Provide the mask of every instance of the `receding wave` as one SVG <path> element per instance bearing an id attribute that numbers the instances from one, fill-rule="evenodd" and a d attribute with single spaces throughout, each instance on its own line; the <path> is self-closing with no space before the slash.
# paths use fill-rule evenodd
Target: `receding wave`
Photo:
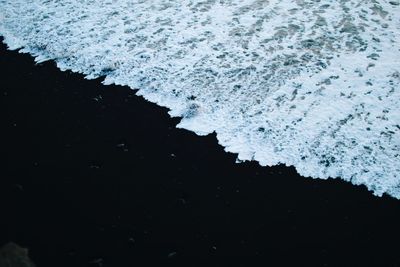
<path id="1" fill-rule="evenodd" d="M 338 177 L 356 184 L 363 184 L 376 195 L 388 194 L 400 199 L 400 8 L 399 1 L 375 0 L 206 0 L 202 1 L 182 0 L 0 0 L 0 31 L 11 50 L 20 48 L 36 57 L 36 61 L 55 60 L 60 69 L 83 73 L 89 78 L 105 76 L 105 84 L 129 85 L 148 100 L 169 108 L 171 116 L 183 117 L 178 127 L 193 131 L 200 135 L 216 132 L 219 143 L 229 152 L 238 153 L 238 161 L 254 160 L 265 166 L 280 164 L 293 165 L 301 175 L 319 178 Z"/>

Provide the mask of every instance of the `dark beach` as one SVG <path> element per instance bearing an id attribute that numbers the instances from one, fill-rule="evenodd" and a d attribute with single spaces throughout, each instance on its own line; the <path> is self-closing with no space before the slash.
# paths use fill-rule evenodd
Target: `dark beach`
<path id="1" fill-rule="evenodd" d="M 218 145 L 215 135 L 200 137 L 188 131 L 174 128 L 180 119 L 168 117 L 167 110 L 144 100 L 127 87 L 101 85 L 101 79 L 86 81 L 82 75 L 59 71 L 53 62 L 35 64 L 31 56 L 9 50 L 2 44 L 0 48 L 1 97 L 1 164 L 0 195 L 1 199 L 0 246 L 11 241 L 29 249 L 30 256 L 38 267 L 123 266 L 241 266 L 245 267 L 264 266 L 400 266 L 400 201 L 387 196 L 376 197 L 363 186 L 354 186 L 338 179 L 318 180 L 300 177 L 292 167 L 261 167 L 255 162 L 236 164 L 234 154 L 227 153 Z"/>

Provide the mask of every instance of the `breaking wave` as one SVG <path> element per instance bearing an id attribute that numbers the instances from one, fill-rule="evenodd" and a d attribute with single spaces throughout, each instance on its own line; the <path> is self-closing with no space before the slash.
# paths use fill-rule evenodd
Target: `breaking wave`
<path id="1" fill-rule="evenodd" d="M 83 73 L 88 79 L 104 76 L 106 85 L 113 83 L 139 89 L 138 93 L 150 101 L 169 108 L 171 116 L 183 117 L 178 126 L 203 135 L 216 132 L 219 143 L 229 152 L 238 153 L 238 161 L 254 160 L 265 166 L 280 164 L 293 165 L 301 175 L 318 178 L 339 177 L 354 184 L 363 184 L 376 195 L 388 194 L 400 199 L 400 6 L 398 0 L 240 0 L 51 0 L 0 0 L 0 32 L 9 48 L 32 54 L 38 61 L 55 60 L 60 69 Z"/>

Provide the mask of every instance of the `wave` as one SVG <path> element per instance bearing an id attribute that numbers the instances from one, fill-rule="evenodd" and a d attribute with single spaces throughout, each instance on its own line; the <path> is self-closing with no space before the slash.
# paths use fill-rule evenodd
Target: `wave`
<path id="1" fill-rule="evenodd" d="M 0 32 L 9 48 L 32 54 L 37 61 L 54 60 L 60 69 L 83 73 L 89 79 L 105 76 L 104 84 L 125 85 L 140 90 L 136 93 L 150 101 L 169 108 L 170 116 L 183 117 L 178 126 L 202 135 L 216 132 L 219 143 L 228 151 L 238 154 L 238 161 L 255 160 L 265 167 L 280 164 L 293 165 L 301 175 L 317 178 L 339 177 L 358 185 L 363 184 L 378 197 L 385 193 L 400 200 L 400 92 L 400 6 L 398 1 L 308 0 L 181 0 L 79 0 L 0 0 Z"/>

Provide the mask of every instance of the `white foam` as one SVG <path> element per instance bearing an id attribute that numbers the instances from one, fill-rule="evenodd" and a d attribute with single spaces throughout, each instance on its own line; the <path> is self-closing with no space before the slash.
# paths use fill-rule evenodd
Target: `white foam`
<path id="1" fill-rule="evenodd" d="M 400 8 L 397 1 L 356 0 L 207 0 L 203 1 L 183 0 L 52 0 L 0 0 L 0 32 L 11 50 L 19 48 L 35 56 L 37 61 L 54 59 L 60 69 L 84 73 L 88 79 L 106 75 L 105 84 L 114 83 L 140 89 L 138 93 L 150 101 L 169 108 L 171 116 L 184 117 L 178 126 L 203 135 L 216 131 L 219 143 L 228 151 L 238 153 L 238 160 L 256 160 L 262 165 L 286 164 L 295 166 L 300 174 L 317 178 L 340 177 L 355 184 L 364 184 L 379 197 L 384 193 L 400 199 L 400 87 Z"/>

